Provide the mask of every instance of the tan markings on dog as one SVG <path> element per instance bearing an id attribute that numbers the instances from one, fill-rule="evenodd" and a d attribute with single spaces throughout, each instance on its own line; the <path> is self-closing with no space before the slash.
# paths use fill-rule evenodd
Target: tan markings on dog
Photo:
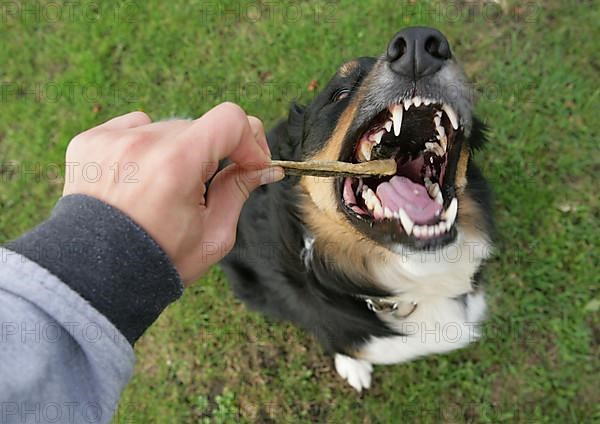
<path id="1" fill-rule="evenodd" d="M 300 180 L 300 185 L 304 191 L 301 202 L 303 213 L 308 227 L 315 237 L 315 248 L 329 264 L 347 275 L 358 275 L 363 280 L 367 280 L 371 274 L 369 270 L 371 261 L 377 257 L 386 255 L 390 252 L 365 236 L 349 223 L 343 213 L 339 209 L 335 189 L 335 179 L 331 177 L 319 177 L 305 176 Z M 332 135 L 321 150 L 309 159 L 314 160 L 338 160 L 340 156 L 344 139 L 355 117 L 357 106 L 361 100 L 360 91 L 340 117 Z"/>
<path id="2" fill-rule="evenodd" d="M 337 210 L 337 203 L 326 210 L 321 209 L 313 200 L 310 196 L 303 196 L 302 206 L 303 216 L 309 229 L 315 238 L 315 250 L 326 262 L 330 266 L 348 276 L 355 276 L 360 281 L 369 281 L 372 275 L 370 271 L 371 265 L 375 259 L 385 257 L 389 251 L 368 238 L 360 232 L 346 220 L 341 211 Z M 322 182 L 322 184 L 329 184 L 333 188 L 333 182 Z"/>
<path id="3" fill-rule="evenodd" d="M 463 192 L 467 184 L 467 179 L 466 175 L 469 158 L 469 148 L 463 143 L 461 150 L 459 159 L 457 165 L 457 170 L 455 176 L 455 186 L 457 194 L 459 194 Z"/>
<path id="4" fill-rule="evenodd" d="M 483 216 L 484 214 L 479 204 L 466 192 L 458 195 L 458 221 L 459 219 L 461 229 L 468 235 L 475 239 L 475 238 L 484 240 L 491 248 L 491 242 L 490 237 L 485 228 L 476 224 L 484 222 Z"/>
<path id="5" fill-rule="evenodd" d="M 358 66 L 359 65 L 358 61 L 354 60 L 351 61 L 344 64 L 340 67 L 338 72 L 340 76 L 345 77 L 346 77 L 352 73 Z"/>

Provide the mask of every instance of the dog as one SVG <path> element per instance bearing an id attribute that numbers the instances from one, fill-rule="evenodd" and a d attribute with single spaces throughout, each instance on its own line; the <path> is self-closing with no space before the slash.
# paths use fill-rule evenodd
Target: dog
<path id="1" fill-rule="evenodd" d="M 290 176 L 280 183 L 259 188 L 249 198 L 241 213 L 235 246 L 221 264 L 236 294 L 247 306 L 276 319 L 294 322 L 314 335 L 326 351 L 334 356 L 335 369 L 357 392 L 370 387 L 373 364 L 392 364 L 464 347 L 477 338 L 487 309 L 479 270 L 491 251 L 493 230 L 491 189 L 473 161 L 472 153 L 484 144 L 486 131 L 482 122 L 474 117 L 472 87 L 452 53 L 447 39 L 434 28 L 409 27 L 394 35 L 381 58 L 362 57 L 343 64 L 330 81 L 308 106 L 292 105 L 288 117 L 267 134 L 273 158 L 297 161 L 312 160 L 356 162 L 394 158 L 398 165 L 395 177 L 375 178 Z"/>

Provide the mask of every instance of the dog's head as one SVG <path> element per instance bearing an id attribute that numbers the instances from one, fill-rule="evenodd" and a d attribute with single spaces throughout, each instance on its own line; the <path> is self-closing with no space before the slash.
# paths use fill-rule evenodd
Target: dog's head
<path id="1" fill-rule="evenodd" d="M 466 192 L 470 152 L 481 136 L 474 128 L 471 86 L 452 54 L 448 41 L 438 30 L 414 26 L 399 32 L 391 40 L 385 53 L 380 58 L 360 58 L 343 64 L 329 83 L 308 107 L 292 109 L 290 125 L 302 128 L 295 131 L 303 159 L 360 162 L 377 159 L 394 158 L 398 164 L 396 176 L 379 178 L 326 178 L 304 177 L 300 182 L 305 196 L 303 207 L 304 216 L 317 244 L 336 244 L 336 255 L 345 254 L 345 258 L 360 268 L 368 268 L 374 256 L 383 256 L 405 248 L 430 250 L 442 247 L 456 240 L 461 224 L 463 230 L 476 230 L 480 212 L 475 201 Z"/>

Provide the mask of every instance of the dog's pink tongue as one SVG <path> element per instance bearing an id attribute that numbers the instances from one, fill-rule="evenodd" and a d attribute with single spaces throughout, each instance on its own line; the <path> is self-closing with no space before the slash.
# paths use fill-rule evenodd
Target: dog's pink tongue
<path id="1" fill-rule="evenodd" d="M 402 208 L 413 221 L 418 224 L 424 224 L 430 221 L 441 212 L 442 206 L 430 198 L 429 194 L 424 186 L 413 182 L 408 178 L 401 176 L 394 176 L 390 181 L 380 184 L 377 188 L 376 193 L 381 201 L 383 208 L 388 207 L 393 213 Z"/>

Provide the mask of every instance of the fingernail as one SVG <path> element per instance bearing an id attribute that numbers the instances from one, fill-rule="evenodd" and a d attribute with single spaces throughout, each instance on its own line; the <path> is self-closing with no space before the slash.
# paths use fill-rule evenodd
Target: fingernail
<path id="1" fill-rule="evenodd" d="M 261 171 L 260 180 L 261 185 L 277 182 L 283 179 L 285 175 L 283 168 L 279 167 L 270 167 Z"/>

